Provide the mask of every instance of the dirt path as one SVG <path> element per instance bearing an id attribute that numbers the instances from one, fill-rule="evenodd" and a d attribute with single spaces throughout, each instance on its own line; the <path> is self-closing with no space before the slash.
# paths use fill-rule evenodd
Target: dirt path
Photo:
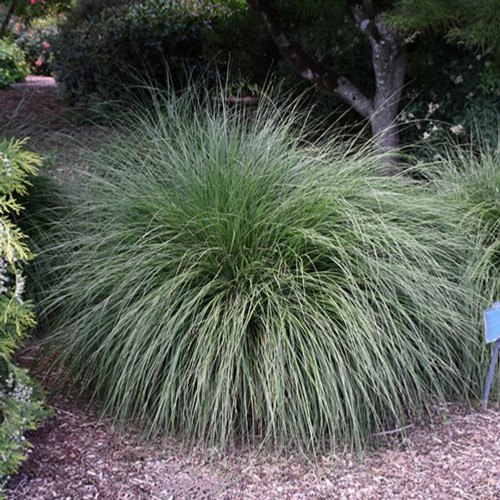
<path id="1" fill-rule="evenodd" d="M 29 76 L 24 82 L 18 83 L 6 89 L 0 89 L 0 137 L 13 137 L 19 139 L 28 138 L 28 147 L 46 158 L 46 165 L 60 169 L 64 169 L 71 162 L 82 155 L 82 150 L 98 142 L 102 137 L 102 130 L 92 124 L 90 120 L 86 119 L 88 112 L 83 108 L 76 109 L 65 106 L 59 97 L 56 83 L 52 77 L 36 76 Z"/>
<path id="2" fill-rule="evenodd" d="M 6 89 L 0 90 L 0 130 L 5 134 L 18 134 L 24 131 L 29 132 L 31 136 L 38 131 L 44 135 L 48 132 L 68 127 L 69 123 L 64 117 L 68 109 L 57 99 L 57 87 L 52 77 L 30 76 L 25 81 L 14 85 Z"/>
<path id="3" fill-rule="evenodd" d="M 56 415 L 29 437 L 35 448 L 18 476 L 9 485 L 8 498 L 12 500 L 80 500 L 103 499 L 107 500 L 242 499 L 357 499 L 361 500 L 410 499 L 435 500 L 441 499 L 500 500 L 500 408 L 498 404 L 484 412 L 455 405 L 436 408 L 434 418 L 424 425 L 416 425 L 406 430 L 405 434 L 396 431 L 386 446 L 357 458 L 348 454 L 319 456 L 317 466 L 307 465 L 295 453 L 277 455 L 240 448 L 224 454 L 214 449 L 204 453 L 199 449 L 186 450 L 175 438 L 143 446 L 130 431 L 125 435 L 116 433 L 108 421 L 99 421 L 95 413 L 81 402 L 71 397 L 56 393 L 50 398 Z M 57 101 L 57 90 L 53 81 L 37 77 L 0 93 L 0 131 L 39 133 L 41 138 L 64 132 L 65 141 L 42 142 L 43 149 L 48 152 L 53 147 L 67 148 L 67 138 L 88 133 L 67 120 L 68 109 Z M 35 358 L 37 353 L 27 351 L 24 359 Z"/>

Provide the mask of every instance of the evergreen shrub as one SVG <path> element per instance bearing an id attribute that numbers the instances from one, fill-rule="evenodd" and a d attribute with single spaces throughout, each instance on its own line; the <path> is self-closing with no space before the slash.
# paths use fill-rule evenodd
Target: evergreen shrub
<path id="1" fill-rule="evenodd" d="M 211 29 L 212 22 L 218 11 L 217 6 L 210 1 L 186 2 L 150 0 L 118 2 L 114 0 L 83 0 L 68 16 L 67 20 L 60 26 L 58 35 L 54 41 L 54 75 L 66 99 L 73 103 L 94 98 L 109 100 L 120 98 L 129 86 L 137 86 L 138 82 L 147 80 L 159 86 L 165 86 L 171 83 L 178 87 L 183 85 L 190 76 L 207 76 L 208 65 L 203 56 L 203 34 Z"/>
<path id="2" fill-rule="evenodd" d="M 25 237 L 13 220 L 13 216 L 19 213 L 22 208 L 17 201 L 18 197 L 26 194 L 30 176 L 34 175 L 40 163 L 40 158 L 22 148 L 23 142 L 1 140 L 0 145 L 0 497 L 7 481 L 17 470 L 30 446 L 24 437 L 24 433 L 37 427 L 48 413 L 41 396 L 41 391 L 30 378 L 26 370 L 17 367 L 13 362 L 13 354 L 35 323 L 31 303 L 24 300 L 24 286 L 25 282 L 23 268 L 27 261 L 33 257 L 26 244 Z"/>

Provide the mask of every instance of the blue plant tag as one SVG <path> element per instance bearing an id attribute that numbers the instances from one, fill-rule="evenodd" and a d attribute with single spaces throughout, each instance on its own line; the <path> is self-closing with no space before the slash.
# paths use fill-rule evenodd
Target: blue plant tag
<path id="1" fill-rule="evenodd" d="M 485 329 L 486 343 L 494 342 L 500 339 L 500 302 L 495 302 L 492 307 L 485 310 L 484 315 Z"/>

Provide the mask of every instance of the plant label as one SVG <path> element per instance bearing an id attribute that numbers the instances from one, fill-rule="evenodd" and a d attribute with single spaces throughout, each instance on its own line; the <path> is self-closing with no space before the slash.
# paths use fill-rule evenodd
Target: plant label
<path id="1" fill-rule="evenodd" d="M 486 343 L 494 342 L 500 339 L 500 302 L 495 302 L 492 307 L 484 311 L 485 335 L 486 339 Z"/>

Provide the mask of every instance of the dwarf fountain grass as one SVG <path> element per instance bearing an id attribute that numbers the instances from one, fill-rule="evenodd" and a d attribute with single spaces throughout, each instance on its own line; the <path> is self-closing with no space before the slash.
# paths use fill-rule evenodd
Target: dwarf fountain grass
<path id="1" fill-rule="evenodd" d="M 478 368 L 476 356 L 480 343 L 473 330 L 474 293 L 462 282 L 463 269 L 471 251 L 470 241 L 457 230 L 458 213 L 444 205 L 437 192 L 406 179 L 375 176 L 379 159 L 332 134 L 311 145 L 303 140 L 296 114 L 267 102 L 249 113 L 186 94 L 158 100 L 147 112 L 137 111 L 132 124 L 124 124 L 108 146 L 90 159 L 91 166 L 82 179 L 67 180 L 65 197 L 70 206 L 70 214 L 48 233 L 52 239 L 41 243 L 47 255 L 58 254 L 44 276 L 56 281 L 44 303 L 55 324 L 50 340 L 77 379 L 93 391 L 119 419 L 138 418 L 149 432 L 165 431 L 223 447 L 238 439 L 311 449 L 346 444 L 359 449 L 371 434 L 402 423 L 410 415 L 421 415 L 433 398 L 460 397 L 473 390 Z"/>

